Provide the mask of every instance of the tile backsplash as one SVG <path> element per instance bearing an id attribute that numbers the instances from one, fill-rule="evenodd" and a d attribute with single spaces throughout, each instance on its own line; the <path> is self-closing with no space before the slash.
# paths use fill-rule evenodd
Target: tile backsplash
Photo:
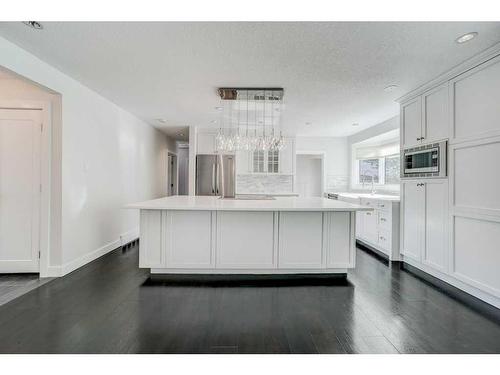
<path id="1" fill-rule="evenodd" d="M 327 175 L 326 178 L 326 191 L 346 191 L 348 187 L 348 176 L 346 175 Z"/>
<path id="2" fill-rule="evenodd" d="M 273 174 L 238 174 L 236 177 L 236 194 L 285 194 L 293 192 L 293 175 Z"/>

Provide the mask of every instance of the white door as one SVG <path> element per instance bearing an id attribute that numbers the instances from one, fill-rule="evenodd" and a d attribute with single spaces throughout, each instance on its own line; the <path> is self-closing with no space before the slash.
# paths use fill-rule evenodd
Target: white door
<path id="1" fill-rule="evenodd" d="M 447 267 L 448 244 L 447 237 L 448 232 L 447 228 L 448 196 L 448 183 L 446 179 L 436 179 L 425 183 L 425 248 L 423 256 L 423 261 L 427 264 L 441 271 L 445 271 Z"/>
<path id="2" fill-rule="evenodd" d="M 402 196 L 404 197 L 403 206 L 403 248 L 401 252 L 405 255 L 416 260 L 420 261 L 421 257 L 421 253 L 423 232 L 423 224 L 424 218 L 423 218 L 425 202 L 425 188 L 421 182 L 404 182 L 402 185 Z"/>
<path id="3" fill-rule="evenodd" d="M 39 255 L 40 191 L 40 149 L 42 116 L 40 110 L 26 110 L 0 109 L 0 273 L 39 272 Z"/>
<path id="4" fill-rule="evenodd" d="M 403 142 L 405 147 L 415 145 L 420 143 L 421 133 L 422 133 L 421 124 L 421 98 L 419 97 L 409 102 L 402 104 L 401 109 L 401 116 L 403 136 Z"/>
<path id="5" fill-rule="evenodd" d="M 321 197 L 323 192 L 322 179 L 322 159 L 317 155 L 297 155 L 297 171 L 296 175 L 297 183 L 297 191 L 300 197 Z"/>

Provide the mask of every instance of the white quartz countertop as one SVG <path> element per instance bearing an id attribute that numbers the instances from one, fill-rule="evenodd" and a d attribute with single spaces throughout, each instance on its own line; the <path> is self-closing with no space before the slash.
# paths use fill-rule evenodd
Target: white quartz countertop
<path id="1" fill-rule="evenodd" d="M 336 194 L 341 197 L 351 198 L 358 199 L 358 198 L 373 199 L 391 201 L 398 202 L 400 201 L 400 197 L 395 195 L 383 194 L 358 193 L 354 192 L 329 192 L 329 194 Z"/>
<path id="2" fill-rule="evenodd" d="M 171 196 L 127 205 L 126 208 L 137 209 L 160 210 L 197 210 L 230 211 L 370 211 L 372 208 L 350 203 L 318 197 L 307 198 L 289 197 L 277 197 L 272 200 L 254 200 L 220 199 L 219 197 L 207 196 Z"/>

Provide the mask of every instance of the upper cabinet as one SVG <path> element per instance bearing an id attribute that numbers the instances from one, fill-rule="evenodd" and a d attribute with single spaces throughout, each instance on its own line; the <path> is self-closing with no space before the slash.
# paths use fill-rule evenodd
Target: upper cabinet
<path id="1" fill-rule="evenodd" d="M 420 143 L 422 130 L 421 129 L 421 99 L 422 98 L 418 97 L 401 105 L 401 113 L 400 117 L 403 141 L 404 146 L 410 146 L 415 145 Z"/>
<path id="2" fill-rule="evenodd" d="M 452 137 L 458 141 L 468 140 L 500 135 L 500 107 L 499 103 L 500 93 L 500 55 L 468 71 L 452 80 L 450 84 L 454 102 L 453 113 L 453 132 Z"/>
<path id="3" fill-rule="evenodd" d="M 422 130 L 421 141 L 424 143 L 430 143 L 448 138 L 449 120 L 448 121 L 449 111 L 449 107 L 448 84 L 444 84 L 426 92 L 422 96 Z"/>
<path id="4" fill-rule="evenodd" d="M 413 99 L 401 104 L 401 124 L 403 144 L 404 148 L 437 141 L 448 138 L 449 121 L 448 120 L 449 107 L 448 84 L 446 84 L 436 87 Z"/>

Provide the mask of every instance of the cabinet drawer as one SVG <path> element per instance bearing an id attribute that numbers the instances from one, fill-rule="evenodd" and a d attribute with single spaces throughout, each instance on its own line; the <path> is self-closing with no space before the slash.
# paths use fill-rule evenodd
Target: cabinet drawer
<path id="1" fill-rule="evenodd" d="M 392 216 L 390 212 L 391 211 L 387 211 L 379 210 L 378 213 L 378 224 L 379 228 L 389 230 L 391 230 L 392 220 Z"/>
<path id="2" fill-rule="evenodd" d="M 391 202 L 383 201 L 376 201 L 375 204 L 376 205 L 375 207 L 379 210 L 389 212 L 391 211 Z"/>
<path id="3" fill-rule="evenodd" d="M 385 250 L 389 253 L 390 253 L 391 247 L 391 235 L 389 231 L 381 230 L 379 230 L 378 235 L 378 240 L 377 240 L 379 247 Z"/>

